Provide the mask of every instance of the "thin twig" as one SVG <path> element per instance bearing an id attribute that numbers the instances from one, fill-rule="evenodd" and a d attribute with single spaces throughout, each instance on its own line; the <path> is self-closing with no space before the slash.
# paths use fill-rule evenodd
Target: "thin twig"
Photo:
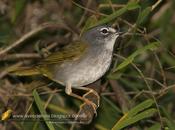
<path id="1" fill-rule="evenodd" d="M 10 54 L 6 55 L 0 59 L 0 61 L 14 60 L 28 59 L 37 59 L 42 57 L 37 53 L 19 53 L 21 54 L 15 53 L 17 54 Z"/>
<path id="2" fill-rule="evenodd" d="M 131 63 L 131 64 L 137 71 L 140 75 L 144 81 L 149 91 L 153 92 L 152 88 L 151 87 L 147 81 L 144 75 L 140 69 L 132 62 Z M 163 128 L 162 116 L 161 115 L 160 111 L 159 106 L 155 97 L 155 95 L 151 94 L 152 97 L 154 101 L 158 111 L 158 113 L 160 120 L 162 128 Z M 125 60 L 126 58 L 121 56 L 119 57 Z"/>
<path id="3" fill-rule="evenodd" d="M 108 0 L 108 2 L 113 12 L 115 12 L 115 10 L 113 6 L 113 4 L 111 0 Z"/>
<path id="4" fill-rule="evenodd" d="M 0 57 L 1 57 L 13 49 L 24 43 L 24 42 L 40 32 L 41 32 L 47 29 L 54 29 L 63 28 L 68 30 L 72 30 L 66 26 L 62 24 L 63 25 L 59 24 L 47 23 L 45 23 L 43 24 L 37 28 L 36 28 L 33 30 L 32 30 L 23 36 L 18 40 L 9 46 L 4 49 L 3 48 L 0 52 Z"/>
<path id="5" fill-rule="evenodd" d="M 138 72 L 143 79 L 145 83 L 149 90 L 149 91 L 153 92 L 152 88 L 151 87 L 145 78 L 141 70 L 133 63 L 131 63 Z M 160 119 L 160 123 L 162 127 L 163 128 L 164 128 L 163 125 L 162 117 L 160 111 L 159 106 L 155 97 L 152 93 L 151 95 L 154 101 L 157 108 L 158 114 Z"/>
<path id="6" fill-rule="evenodd" d="M 81 17 L 80 21 L 78 22 L 77 27 L 80 27 L 84 20 L 86 15 L 88 14 L 88 12 L 85 8 L 85 10 L 82 16 Z M 88 7 L 91 5 L 92 1 L 93 0 L 88 0 L 87 5 L 86 3 L 86 8 L 90 8 Z"/>
<path id="7" fill-rule="evenodd" d="M 107 16 L 108 16 L 108 15 L 98 12 L 97 12 L 93 10 L 80 5 L 80 4 L 77 3 L 72 0 L 71 0 L 73 4 L 74 4 L 80 8 L 81 8 L 88 11 L 89 12 L 90 12 L 96 15 Z"/>
<path id="8" fill-rule="evenodd" d="M 49 95 L 49 97 L 44 105 L 44 109 L 46 109 L 48 105 L 51 101 L 53 98 L 54 94 L 53 93 Z"/>
<path id="9" fill-rule="evenodd" d="M 163 0 L 158 0 L 153 6 L 152 4 L 152 12 L 162 1 Z"/>
<path id="10" fill-rule="evenodd" d="M 111 5 L 109 4 L 100 4 L 98 7 L 98 9 L 111 7 Z M 115 8 L 120 8 L 125 6 L 125 4 L 116 4 L 112 3 L 112 7 Z"/>
<path id="11" fill-rule="evenodd" d="M 157 84 L 162 87 L 165 87 L 164 84 L 163 84 L 157 80 L 150 77 L 145 77 L 145 79 L 152 81 L 153 81 Z M 139 76 L 134 76 L 136 75 L 130 76 L 127 74 L 123 74 L 123 77 L 129 77 L 141 79 L 141 77 Z"/>
<path id="12" fill-rule="evenodd" d="M 115 96 L 119 104 L 123 111 L 124 112 L 128 111 L 128 108 L 129 110 L 131 103 L 130 105 L 129 98 L 128 96 L 127 96 L 122 88 L 123 87 L 119 87 L 121 86 L 115 81 L 117 80 L 109 80 L 109 82 L 112 88 L 115 93 Z"/>
<path id="13" fill-rule="evenodd" d="M 158 63 L 161 73 L 162 77 L 163 77 L 163 82 L 165 88 L 167 86 L 167 82 L 164 70 L 163 71 L 163 67 L 157 55 L 157 54 L 154 53 L 154 55 Z"/>

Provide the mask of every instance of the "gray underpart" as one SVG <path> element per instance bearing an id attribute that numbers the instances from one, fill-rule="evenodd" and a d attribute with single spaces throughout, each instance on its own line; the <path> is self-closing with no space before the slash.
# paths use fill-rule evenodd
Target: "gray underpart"
<path id="1" fill-rule="evenodd" d="M 101 43 L 101 45 L 97 45 L 92 47 L 93 48 L 89 48 L 81 58 L 81 59 L 73 61 L 68 61 L 58 66 L 56 65 L 54 66 L 55 70 L 53 79 L 66 87 L 68 83 L 69 84 L 73 87 L 80 86 L 84 86 L 94 82 L 104 75 L 105 73 L 109 68 L 111 63 L 113 50 L 115 39 L 119 36 L 115 36 L 115 38 L 112 37 L 109 42 L 108 44 Z M 101 42 L 105 42 L 107 41 L 103 41 Z"/>

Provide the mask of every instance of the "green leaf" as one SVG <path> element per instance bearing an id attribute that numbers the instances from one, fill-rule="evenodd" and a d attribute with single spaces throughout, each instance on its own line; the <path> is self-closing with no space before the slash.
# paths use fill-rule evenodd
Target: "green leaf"
<path id="1" fill-rule="evenodd" d="M 115 125 L 117 126 L 113 126 L 115 127 L 111 130 L 119 130 L 125 127 L 135 123 L 145 118 L 149 118 L 149 117 L 153 116 L 153 113 L 154 115 L 157 110 L 153 108 L 146 110 L 145 111 L 140 113 L 141 114 L 138 114 L 135 116 L 131 118 L 127 117 L 129 118 L 125 120 L 124 121 L 117 124 Z"/>
<path id="2" fill-rule="evenodd" d="M 154 114 L 158 111 L 154 108 L 150 108 L 152 109 L 144 110 L 146 111 L 139 113 L 141 114 L 138 114 L 135 116 L 131 118 L 126 119 L 123 123 L 117 124 L 119 125 L 115 128 L 117 129 L 113 129 L 116 130 L 121 129 L 127 126 L 135 123 L 143 119 L 148 118 L 152 116 L 154 115 L 152 114 Z"/>
<path id="3" fill-rule="evenodd" d="M 144 9 L 139 15 L 136 23 L 138 24 L 136 25 L 142 24 L 147 16 L 148 16 L 151 11 L 151 7 L 148 7 Z"/>
<path id="4" fill-rule="evenodd" d="M 14 23 L 19 15 L 22 13 L 27 1 L 25 0 L 15 0 L 15 13 L 12 18 L 12 23 Z"/>
<path id="5" fill-rule="evenodd" d="M 145 118 L 151 117 L 157 110 L 154 108 L 146 109 L 150 107 L 151 107 L 154 102 L 152 99 L 149 99 L 141 103 L 135 107 L 125 114 L 120 119 L 114 126 L 112 129 L 113 130 L 119 130 L 127 126 L 137 122 Z"/>
<path id="6" fill-rule="evenodd" d="M 105 24 L 115 19 L 123 14 L 129 10 L 133 10 L 141 7 L 139 5 L 137 2 L 130 2 L 122 8 L 116 11 L 110 15 L 104 18 L 92 26 L 91 27 L 97 26 L 98 25 Z"/>
<path id="7" fill-rule="evenodd" d="M 128 3 L 126 8 L 128 9 L 126 10 L 133 10 L 141 7 L 138 5 L 138 2 L 132 1 Z"/>
<path id="8" fill-rule="evenodd" d="M 41 100 L 36 90 L 34 90 L 33 93 L 34 99 L 37 106 L 42 116 L 43 115 L 47 115 L 46 111 L 45 110 Z M 43 116 L 44 119 L 47 126 L 50 130 L 55 130 L 54 126 L 52 125 L 53 124 L 46 121 L 47 120 L 46 116 Z"/>
<path id="9" fill-rule="evenodd" d="M 160 43 L 158 42 L 155 42 L 151 43 L 145 46 L 144 47 L 137 50 L 127 58 L 120 64 L 118 65 L 116 69 L 115 68 L 113 72 L 115 72 L 125 67 L 129 64 L 132 63 L 136 56 L 137 56 L 141 54 L 147 50 L 151 50 L 152 51 L 158 48 L 158 47 Z"/>
<path id="10" fill-rule="evenodd" d="M 147 129 L 150 130 L 161 130 L 161 126 L 160 123 L 157 123 L 155 124 L 149 128 Z"/>
<path id="11" fill-rule="evenodd" d="M 127 8 L 125 7 L 123 8 L 122 8 L 116 11 L 112 14 L 108 16 L 105 18 L 104 18 L 98 22 L 94 25 L 92 26 L 102 25 L 100 24 L 105 24 L 113 20 L 127 11 Z"/>
<path id="12" fill-rule="evenodd" d="M 149 99 L 141 103 L 133 108 L 128 112 L 128 116 L 134 116 L 138 113 L 144 110 L 145 109 L 146 109 L 152 106 L 154 102 L 152 99 Z"/>

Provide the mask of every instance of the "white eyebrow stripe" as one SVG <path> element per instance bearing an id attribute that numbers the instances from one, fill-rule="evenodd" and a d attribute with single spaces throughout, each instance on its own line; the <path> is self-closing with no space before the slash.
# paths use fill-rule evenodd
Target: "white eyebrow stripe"
<path id="1" fill-rule="evenodd" d="M 109 29 L 108 27 L 109 31 L 115 33 L 117 31 L 113 28 L 109 27 Z"/>

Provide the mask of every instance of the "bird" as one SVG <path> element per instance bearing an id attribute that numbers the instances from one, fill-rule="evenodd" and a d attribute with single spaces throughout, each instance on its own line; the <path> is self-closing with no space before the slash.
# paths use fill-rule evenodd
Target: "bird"
<path id="1" fill-rule="evenodd" d="M 93 93 L 99 98 L 98 93 L 93 89 L 86 87 L 84 87 L 96 81 L 102 77 L 108 70 L 111 64 L 112 60 L 114 45 L 116 41 L 120 34 L 119 31 L 108 25 L 98 25 L 100 26 L 93 27 L 88 30 L 82 34 L 79 40 L 73 41 L 69 44 L 59 50 L 58 52 L 54 52 L 47 57 L 43 59 L 35 65 L 31 67 L 23 67 L 14 71 L 13 70 L 13 74 L 20 76 L 41 75 L 46 77 L 55 82 L 65 86 L 65 93 L 69 95 L 84 101 L 88 104 L 91 104 L 95 111 L 100 106 L 98 101 L 97 105 L 87 99 L 72 92 L 72 89 L 77 89 L 85 91 L 88 93 Z"/>

